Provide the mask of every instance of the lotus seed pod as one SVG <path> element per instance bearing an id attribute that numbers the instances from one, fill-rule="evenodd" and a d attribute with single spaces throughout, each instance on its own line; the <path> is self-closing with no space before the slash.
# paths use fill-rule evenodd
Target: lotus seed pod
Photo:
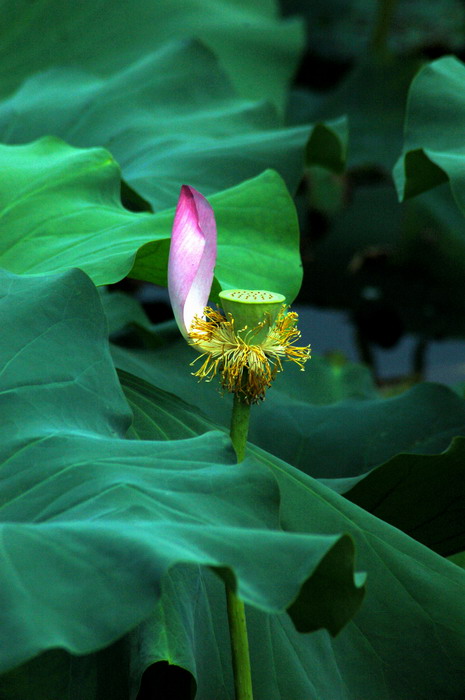
<path id="1" fill-rule="evenodd" d="M 235 333 L 242 338 L 248 337 L 249 344 L 260 344 L 266 337 L 269 330 L 273 325 L 285 301 L 285 296 L 264 290 L 252 290 L 233 289 L 220 292 L 219 296 L 221 305 L 227 317 L 230 313 L 234 320 Z"/>

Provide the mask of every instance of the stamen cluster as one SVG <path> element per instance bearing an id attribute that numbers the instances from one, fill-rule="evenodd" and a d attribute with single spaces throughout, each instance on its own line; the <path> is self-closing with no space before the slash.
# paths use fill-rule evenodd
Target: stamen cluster
<path id="1" fill-rule="evenodd" d="M 293 361 L 304 371 L 304 364 L 310 356 L 310 347 L 297 347 L 293 344 L 301 335 L 296 326 L 298 315 L 294 312 L 287 312 L 284 304 L 264 340 L 254 343 L 254 338 L 267 325 L 267 319 L 253 329 L 242 328 L 236 331 L 234 325 L 234 319 L 230 314 L 227 319 L 221 312 L 208 307 L 204 309 L 205 317 L 195 316 L 189 334 L 189 343 L 202 354 L 195 361 L 204 358 L 202 366 L 193 375 L 209 382 L 219 373 L 223 390 L 240 395 L 241 399 L 248 403 L 257 403 L 264 398 L 266 391 L 271 385 L 278 372 L 282 371 L 282 359 Z"/>

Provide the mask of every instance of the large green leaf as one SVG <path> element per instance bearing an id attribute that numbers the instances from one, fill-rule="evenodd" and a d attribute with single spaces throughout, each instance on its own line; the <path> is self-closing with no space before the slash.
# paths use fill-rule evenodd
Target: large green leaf
<path id="1" fill-rule="evenodd" d="M 109 153 L 102 149 L 76 149 L 51 136 L 24 146 L 0 146 L 0 164 L 2 171 L 0 186 L 0 207 L 4 223 L 0 251 L 0 264 L 14 273 L 43 274 L 80 267 L 99 285 L 118 281 L 126 275 L 166 285 L 166 269 L 174 210 L 168 210 L 156 215 L 145 213 L 135 214 L 124 209 L 119 200 L 119 168 Z M 298 222 L 292 200 L 281 179 L 275 172 L 267 171 L 260 176 L 212 197 L 211 202 L 217 215 L 218 233 L 218 254 L 216 277 L 221 287 L 270 288 L 284 294 L 290 302 L 296 297 L 301 281 Z M 243 264 L 249 250 L 249 260 Z"/>
<path id="2" fill-rule="evenodd" d="M 323 167 L 331 172 L 340 173 L 345 169 L 347 157 L 348 139 L 348 121 L 346 117 L 341 117 L 328 121 L 327 123 L 317 122 L 313 129 L 306 148 L 306 162 L 307 166 L 319 166 Z"/>
<path id="3" fill-rule="evenodd" d="M 419 66 L 418 59 L 394 59 L 384 62 L 379 62 L 368 56 L 364 61 L 360 62 L 316 110 L 309 110 L 306 118 L 331 120 L 343 113 L 347 115 L 350 136 L 348 157 L 349 165 L 353 167 L 377 166 L 390 170 L 402 146 L 402 131 L 406 98 L 409 85 Z"/>
<path id="4" fill-rule="evenodd" d="M 211 52 L 199 43 L 182 41 L 164 45 L 108 78 L 59 63 L 46 73 L 33 75 L 11 96 L 0 103 L 0 138 L 7 143 L 25 143 L 51 133 L 78 147 L 106 147 L 120 164 L 125 181 L 151 204 L 154 211 L 175 205 L 181 184 L 187 182 L 207 196 L 257 175 L 268 167 L 280 171 L 291 191 L 295 189 L 302 175 L 305 145 L 310 132 L 309 124 L 284 129 L 273 107 L 262 101 L 250 102 L 238 98 Z"/>
<path id="5" fill-rule="evenodd" d="M 463 293 L 463 282 L 465 271 L 465 243 L 463 214 L 457 206 L 449 185 L 445 183 L 408 200 L 402 207 L 404 214 L 402 219 L 403 229 L 398 252 L 398 257 L 404 271 L 403 284 L 398 286 L 396 301 L 398 308 L 402 309 L 407 328 L 430 338 L 463 338 L 465 334 L 465 299 Z M 463 368 L 457 362 L 457 382 L 463 378 Z"/>
<path id="6" fill-rule="evenodd" d="M 229 425 L 232 401 L 232 396 L 228 394 L 222 396 L 217 378 L 210 383 L 197 381 L 190 373 L 196 370 L 195 361 L 199 356 L 182 340 L 158 348 L 154 350 L 138 349 L 129 350 L 113 345 L 112 354 L 116 366 L 145 380 L 166 391 L 170 391 L 201 410 L 210 420 L 225 427 Z M 270 405 L 271 414 L 275 406 L 279 415 L 278 424 L 287 405 L 294 405 L 298 402 L 324 405 L 350 398 L 374 397 L 376 393 L 368 370 L 360 366 L 350 364 L 340 367 L 335 367 L 322 358 L 314 357 L 307 363 L 305 373 L 286 363 L 284 373 L 278 376 L 268 393 L 263 405 L 252 407 L 251 420 L 251 430 L 254 431 L 256 422 L 261 423 L 260 417 L 266 406 Z M 285 434 L 279 429 L 283 443 L 286 439 Z"/>
<path id="7" fill-rule="evenodd" d="M 85 270 L 97 285 L 119 280 L 127 274 L 131 267 L 138 247 L 147 241 L 158 237 L 154 227 L 154 216 L 147 213 L 136 214 L 124 209 L 119 198 L 120 170 L 110 153 L 102 149 L 76 149 L 53 137 L 46 137 L 30 144 L 21 146 L 0 146 L 0 158 L 2 177 L 0 181 L 0 207 L 3 223 L 0 247 L 0 265 L 14 273 L 33 274 L 37 275 L 63 271 L 78 266 Z M 164 235 L 169 237 L 169 228 Z"/>
<path id="8" fill-rule="evenodd" d="M 319 697 L 386 698 L 394 700 L 407 700 L 417 697 L 433 700 L 439 697 L 454 699 L 461 695 L 465 686 L 465 675 L 462 670 L 465 648 L 463 593 L 465 581 L 464 572 L 400 532 L 358 508 L 353 509 L 326 493 L 320 492 L 322 501 L 333 505 L 330 518 L 316 505 L 309 506 L 309 495 L 316 487 L 316 482 L 291 467 L 273 460 L 270 466 L 279 481 L 281 492 L 281 519 L 285 529 L 302 532 L 320 527 L 323 520 L 328 528 L 334 527 L 333 517 L 340 522 L 339 508 L 355 539 L 360 563 L 368 572 L 370 583 L 364 605 L 356 617 L 335 641 L 330 641 L 322 635 L 298 639 L 296 646 L 303 658 L 314 658 L 310 668 L 318 668 L 317 675 L 310 672 L 305 680 L 298 680 L 310 696 L 312 686 L 319 688 Z M 281 627 L 279 619 L 270 620 L 270 641 L 275 638 L 274 629 Z M 289 634 L 289 627 L 285 621 L 282 627 Z M 326 673 L 319 674 L 324 664 Z"/>
<path id="9" fill-rule="evenodd" d="M 320 358 L 312 358 L 303 374 L 288 367 L 269 391 L 263 404 L 252 409 L 250 441 L 316 478 L 369 511 L 400 528 L 419 541 L 444 554 L 460 551 L 465 545 L 462 511 L 455 506 L 462 490 L 459 474 L 462 451 L 458 448 L 443 454 L 453 437 L 465 433 L 465 401 L 448 388 L 433 384 L 421 384 L 393 398 L 384 399 L 375 392 L 364 370 L 354 365 L 334 366 Z M 167 390 L 174 391 L 203 413 L 203 417 L 173 404 L 173 413 L 180 419 L 179 436 L 189 436 L 192 430 L 210 431 L 217 423 L 227 428 L 231 404 L 230 396 L 221 397 L 214 385 L 195 382 L 188 372 L 188 364 L 193 354 L 185 344 L 171 344 L 153 351 L 113 349 L 113 356 L 116 364 Z M 135 415 L 141 438 L 157 430 L 163 435 L 168 435 L 164 413 L 157 416 L 158 429 L 146 416 L 156 414 L 157 398 L 142 380 L 123 375 L 122 383 Z"/>
<path id="10" fill-rule="evenodd" d="M 414 537 L 435 551 L 445 556 L 458 553 L 465 550 L 465 524 L 463 503 L 465 498 L 465 486 L 463 476 L 463 468 L 465 457 L 465 438 L 457 437 L 446 451 L 440 454 L 399 454 L 374 470 L 364 478 L 345 490 L 346 497 L 386 521 Z M 464 432 L 462 428 L 455 432 Z"/>
<path id="11" fill-rule="evenodd" d="M 123 390 L 134 417 L 133 422 L 127 434 L 130 438 L 143 440 L 147 439 L 156 440 L 175 440 L 191 438 L 209 431 L 223 428 L 210 420 L 203 414 L 174 395 L 162 390 L 134 375 L 120 370 L 118 373 Z"/>
<path id="12" fill-rule="evenodd" d="M 367 369 L 353 364 L 334 365 L 322 358 L 314 357 L 306 365 L 305 373 L 288 363 L 269 391 L 262 405 L 252 407 L 250 437 L 252 442 L 314 477 L 327 479 L 355 477 L 368 472 L 400 452 L 425 453 L 438 453 L 447 448 L 452 438 L 465 433 L 465 403 L 455 392 L 439 384 L 422 383 L 397 396 L 385 399 L 376 391 Z M 151 350 L 128 350 L 114 346 L 112 352 L 116 366 L 140 377 L 162 389 L 170 391 L 201 410 L 210 421 L 227 427 L 231 403 L 231 395 L 221 396 L 218 379 L 210 383 L 196 381 L 189 373 L 196 368 L 188 365 L 198 357 L 183 341 Z"/>
<path id="13" fill-rule="evenodd" d="M 268 616 L 252 609 L 247 610 L 255 695 L 259 698 L 309 698 L 317 700 L 359 700 L 363 698 L 380 698 L 384 700 L 410 700 L 414 698 L 455 700 L 461 697 L 465 683 L 462 667 L 465 650 L 463 630 L 463 571 L 401 535 L 404 548 L 399 548 L 399 541 L 379 538 L 379 531 L 364 533 L 364 526 L 371 526 L 375 519 L 362 523 L 359 533 L 364 558 L 372 559 L 374 580 L 367 590 L 367 597 L 361 611 L 336 639 L 330 639 L 325 633 L 298 636 L 286 616 Z M 134 645 L 143 650 L 144 666 L 169 654 L 172 663 L 178 662 L 191 671 L 209 669 L 198 680 L 197 700 L 229 700 L 231 695 L 221 663 L 227 652 L 228 639 L 224 636 L 221 587 L 209 572 L 195 573 L 185 572 L 175 578 L 150 623 L 135 631 Z M 187 604 L 194 596 L 200 611 L 190 621 L 190 630 L 199 634 L 197 650 L 207 653 L 197 655 L 195 666 L 189 664 L 190 642 L 183 636 L 161 638 L 156 634 L 161 621 L 187 619 Z M 215 648 L 202 643 L 215 635 Z M 409 545 L 413 545 L 416 555 L 410 558 Z M 305 484 L 300 484 L 299 488 L 305 493 Z"/>
<path id="14" fill-rule="evenodd" d="M 299 248 L 299 231 L 297 217 L 292 200 L 280 176 L 272 171 L 266 171 L 260 176 L 209 198 L 214 209 L 218 232 L 218 256 L 214 274 L 222 288 L 269 289 L 282 293 L 290 304 L 294 300 L 300 288 L 302 276 Z M 168 239 L 160 244 L 148 243 L 140 249 L 129 276 L 165 284 L 168 250 Z M 156 214 L 157 229 L 166 233 L 172 225 L 174 210 Z"/>
<path id="15" fill-rule="evenodd" d="M 379 396 L 374 398 L 343 399 L 324 406 L 314 404 L 310 395 L 306 398 L 288 398 L 284 401 L 282 395 L 275 400 L 266 401 L 260 411 L 256 411 L 250 437 L 251 441 L 283 459 L 311 476 L 323 479 L 353 477 L 364 474 L 400 452 L 427 453 L 439 452 L 446 449 L 453 437 L 465 433 L 465 402 L 444 386 L 424 383 L 392 398 L 384 399 Z"/>
<path id="16" fill-rule="evenodd" d="M 465 66 L 454 57 L 444 57 L 427 65 L 419 72 L 410 89 L 405 125 L 405 137 L 403 154 L 396 165 L 394 173 L 400 199 L 418 194 L 449 179 L 452 191 L 459 207 L 465 212 L 464 146 L 461 132 L 465 117 L 465 101 L 463 97 L 463 87 L 465 83 Z"/>
<path id="17" fill-rule="evenodd" d="M 137 328 L 145 330 L 153 336 L 151 332 L 152 326 L 149 319 L 140 304 L 135 297 L 120 291 L 116 291 L 114 287 L 100 287 L 99 290 L 101 303 L 104 309 L 108 324 L 109 336 L 123 332 L 130 326 L 132 329 Z M 174 322 L 167 322 L 170 326 Z M 177 324 L 173 325 L 177 330 Z"/>
<path id="18" fill-rule="evenodd" d="M 407 700 L 417 697 L 433 700 L 438 697 L 456 699 L 465 687 L 465 674 L 462 670 L 465 651 L 463 592 L 465 573 L 401 532 L 368 513 L 289 465 L 250 445 L 250 461 L 267 464 L 277 478 L 281 489 L 281 522 L 286 530 L 301 532 L 332 531 L 341 521 L 353 533 L 361 562 L 370 574 L 366 601 L 360 611 L 334 641 L 323 633 L 306 636 L 298 636 L 284 616 L 267 616 L 249 609 L 248 614 L 255 691 L 258 697 L 275 698 L 289 697 L 336 698 L 358 700 L 363 697 Z M 198 678 L 198 698 L 204 700 L 213 696 L 228 699 L 227 680 L 222 671 L 222 660 L 227 653 L 227 639 L 222 628 L 221 591 L 212 578 L 197 571 L 182 569 L 169 577 L 166 590 L 152 618 L 134 633 L 136 649 L 142 649 L 141 670 L 149 664 L 169 656 L 170 662 L 180 664 Z M 162 415 L 162 392 L 124 374 L 122 380 L 132 406 L 143 408 L 143 413 L 135 411 L 134 431 L 146 440 L 152 429 L 157 436 L 162 423 L 165 438 L 175 437 L 196 428 L 186 406 L 169 397 Z M 438 493 L 437 513 L 448 513 L 441 495 L 450 494 L 450 488 L 441 487 L 440 478 L 433 480 Z M 189 603 L 194 597 L 202 613 L 202 618 L 196 615 L 185 625 Z M 434 458 L 411 455 L 417 462 L 416 473 L 419 478 L 423 460 L 431 459 L 431 470 L 435 469 Z M 161 621 L 172 620 L 166 637 L 157 634 Z M 375 488 L 372 495 L 382 514 L 382 493 Z M 208 664 L 208 676 L 198 676 L 198 670 Z M 213 634 L 219 648 L 213 649 L 209 643 Z M 454 469 L 459 470 L 459 454 L 455 454 Z M 202 432 L 211 427 L 210 421 L 203 421 Z M 197 642 L 195 655 L 191 639 L 194 635 Z M 389 485 L 394 492 L 397 485 L 391 479 Z M 414 510 L 416 503 L 406 503 Z M 270 432 L 277 428 L 270 424 Z"/>
<path id="19" fill-rule="evenodd" d="M 54 649 L 43 653 L 9 672 L 0 675 L 0 696 L 5 700 L 76 700 L 127 700 L 130 696 L 130 672 L 127 648 L 128 640 L 124 638 L 106 648 L 88 655 L 77 656 L 60 649 Z"/>
<path id="20" fill-rule="evenodd" d="M 299 19 L 283 20 L 279 18 L 275 0 L 256 0 L 253 4 L 240 0 L 218 0 L 213 4 L 197 0 L 134 0 L 127 6 L 103 0 L 96 4 L 90 0 L 82 0 L 78 3 L 65 4 L 59 0 L 40 0 L 32 6 L 28 0 L 2 0 L 1 9 L 5 27 L 0 44 L 0 55 L 3 68 L 1 92 L 6 95 L 33 73 L 44 71 L 57 65 L 80 66 L 107 78 L 171 39 L 197 37 L 202 39 L 220 58 L 222 64 L 242 95 L 249 98 L 271 99 L 278 105 L 283 104 L 285 87 L 295 68 L 302 45 L 303 33 Z"/>
<path id="21" fill-rule="evenodd" d="M 0 342 L 0 378 L 4 415 L 0 445 L 2 565 L 0 569 L 2 657 L 0 663 L 4 671 L 47 649 L 60 647 L 74 654 L 89 653 L 112 642 L 147 617 L 158 597 L 165 574 L 177 563 L 211 566 L 232 584 L 247 603 L 275 614 L 288 608 L 299 630 L 308 631 L 324 626 L 336 634 L 359 607 L 364 591 L 353 577 L 353 542 L 349 536 L 331 533 L 300 535 L 281 531 L 279 523 L 279 491 L 268 467 L 248 461 L 236 466 L 229 438 L 218 431 L 183 440 L 126 440 L 132 415 L 121 391 L 109 353 L 105 319 L 95 286 L 77 269 L 60 276 L 19 277 L 3 272 L 0 301 L 4 332 Z M 333 593 L 329 605 L 326 596 L 328 585 Z"/>

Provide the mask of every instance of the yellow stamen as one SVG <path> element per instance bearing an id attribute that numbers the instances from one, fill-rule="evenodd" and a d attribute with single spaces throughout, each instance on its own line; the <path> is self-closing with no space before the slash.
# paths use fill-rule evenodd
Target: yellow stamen
<path id="1" fill-rule="evenodd" d="M 204 358 L 203 365 L 192 375 L 210 382 L 219 373 L 223 389 L 240 395 L 242 399 L 248 403 L 256 403 L 263 399 L 266 391 L 278 372 L 282 371 L 282 359 L 293 361 L 304 371 L 304 363 L 310 358 L 310 347 L 297 347 L 293 344 L 301 335 L 296 326 L 298 315 L 293 312 L 287 313 L 284 304 L 274 324 L 263 341 L 259 343 L 253 343 L 254 336 L 263 328 L 263 324 L 249 330 L 245 328 L 239 329 L 240 335 L 234 330 L 234 319 L 230 315 L 228 319 L 219 312 L 208 307 L 204 309 L 205 318 L 195 316 L 189 335 L 189 343 L 202 354 L 195 361 Z"/>

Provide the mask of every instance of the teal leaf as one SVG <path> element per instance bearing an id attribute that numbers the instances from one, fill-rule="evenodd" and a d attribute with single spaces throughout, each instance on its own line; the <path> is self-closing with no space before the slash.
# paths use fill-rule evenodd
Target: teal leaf
<path id="1" fill-rule="evenodd" d="M 133 413 L 133 421 L 128 432 L 127 436 L 133 439 L 146 440 L 177 440 L 191 438 L 219 428 L 216 424 L 199 411 L 194 411 L 191 405 L 187 404 L 176 396 L 160 389 L 141 378 L 119 369 L 118 376 L 126 398 Z"/>
<path id="2" fill-rule="evenodd" d="M 465 66 L 456 58 L 449 56 L 437 60 L 423 67 L 412 83 L 409 94 L 405 124 L 405 136 L 403 152 L 394 169 L 394 175 L 400 200 L 419 194 L 448 180 L 455 199 L 460 209 L 465 212 L 465 182 L 463 176 L 463 140 L 461 136 L 461 128 L 465 115 L 465 102 L 463 98 L 463 86 L 465 78 Z"/>
<path id="3" fill-rule="evenodd" d="M 370 575 L 366 598 L 361 610 L 351 623 L 334 640 L 323 632 L 306 635 L 297 635 L 287 615 L 267 616 L 253 609 L 247 609 L 253 673 L 254 696 L 260 699 L 305 698 L 356 700 L 363 698 L 381 698 L 385 700 L 409 700 L 416 697 L 433 700 L 439 697 L 454 700 L 461 695 L 465 679 L 462 669 L 464 652 L 462 590 L 465 573 L 413 542 L 410 554 L 415 550 L 418 557 L 410 558 L 408 544 L 399 550 L 399 538 L 394 539 L 394 549 L 390 548 L 388 531 L 386 540 L 379 539 L 380 530 L 372 528 L 371 520 L 364 523 L 369 529 L 359 535 L 363 545 L 363 557 L 373 557 L 373 571 Z M 229 676 L 224 673 L 222 662 L 228 653 L 228 641 L 225 635 L 221 585 L 209 571 L 184 570 L 170 574 L 169 585 L 152 617 L 133 633 L 133 647 L 143 650 L 139 671 L 164 656 L 190 670 L 197 680 L 197 697 L 201 700 L 230 700 Z M 197 640 L 195 661 L 191 656 L 192 643 L 184 628 L 184 636 L 169 634 L 167 640 L 156 634 L 161 621 L 169 620 L 168 630 L 176 630 L 175 620 L 185 620 L 192 598 L 199 609 L 190 619 L 190 630 Z M 399 535 L 405 543 L 409 541 L 405 536 Z M 213 637 L 215 645 L 208 643 Z"/>
<path id="4" fill-rule="evenodd" d="M 64 271 L 72 267 L 79 267 L 87 272 L 98 286 L 117 281 L 126 276 L 131 267 L 138 247 L 148 240 L 157 239 L 153 215 L 146 213 L 135 214 L 123 208 L 119 198 L 120 170 L 110 153 L 102 149 L 76 149 L 53 137 L 46 137 L 30 144 L 18 146 L 0 145 L 0 159 L 2 174 L 0 185 L 0 208 L 4 225 L 1 238 L 0 265 L 14 273 L 39 275 Z"/>
<path id="5" fill-rule="evenodd" d="M 11 669 L 46 649 L 61 648 L 73 654 L 88 654 L 110 644 L 148 616 L 160 595 L 163 579 L 175 564 L 209 566 L 231 584 L 248 605 L 257 605 L 273 615 L 288 609 L 299 629 L 308 631 L 321 627 L 321 602 L 325 594 L 320 584 L 309 601 L 306 581 L 315 575 L 317 581 L 330 565 L 336 568 L 334 604 L 323 617 L 326 627 L 335 635 L 359 607 L 364 593 L 360 579 L 353 576 L 353 541 L 341 533 L 301 535 L 282 531 L 279 522 L 279 491 L 267 467 L 245 462 L 237 466 L 228 436 L 216 430 L 186 439 L 126 439 L 133 418 L 117 379 L 108 348 L 106 321 L 96 288 L 79 269 L 57 276 L 21 277 L 3 271 L 0 300 L 4 331 L 0 340 L 0 388 L 5 410 L 0 447 L 2 471 L 0 521 L 3 563 L 0 569 L 2 671 Z"/>
<path id="6" fill-rule="evenodd" d="M 465 437 L 456 437 L 448 448 L 440 454 L 399 454 L 375 469 L 345 492 L 346 497 L 383 520 L 390 523 L 443 556 L 455 554 L 465 550 L 465 522 L 463 505 L 465 496 L 465 490 L 463 476 L 463 466 L 465 455 Z M 461 426 L 456 432 L 464 432 Z"/>
<path id="7" fill-rule="evenodd" d="M 285 129 L 274 107 L 261 99 L 252 102 L 238 97 L 211 51 L 196 41 L 178 41 L 151 47 L 150 52 L 109 76 L 87 72 L 79 62 L 75 67 L 59 63 L 45 73 L 34 72 L 12 95 L 0 102 L 0 134 L 2 141 L 14 144 L 29 142 L 51 133 L 78 148 L 106 147 L 121 166 L 124 181 L 157 211 L 175 206 L 182 183 L 190 184 L 207 196 L 256 176 L 269 167 L 275 169 L 282 175 L 291 191 L 295 190 L 302 176 L 305 146 L 311 130 L 310 124 Z"/>
<path id="8" fill-rule="evenodd" d="M 108 324 L 109 335 L 116 334 L 123 331 L 128 327 L 143 329 L 150 333 L 152 329 L 152 325 L 142 307 L 135 297 L 129 294 L 104 287 L 100 287 L 99 290 L 101 303 L 104 309 Z"/>
<path id="9" fill-rule="evenodd" d="M 98 286 L 118 281 L 127 275 L 160 284 L 166 284 L 166 270 L 174 209 L 157 214 L 128 212 L 119 201 L 119 166 L 105 149 L 76 149 L 53 137 L 47 137 L 33 143 L 19 146 L 0 145 L 0 160 L 3 176 L 0 186 L 0 208 L 4 223 L 0 252 L 0 265 L 13 272 L 37 275 L 64 271 L 72 267 L 82 268 Z M 293 202 L 281 178 L 271 170 L 211 198 L 217 219 L 219 234 L 216 276 L 220 287 L 269 288 L 285 295 L 290 303 L 297 296 L 302 276 L 299 249 L 299 229 Z M 244 264 L 244 253 L 250 250 L 249 264 Z"/>
<path id="10" fill-rule="evenodd" d="M 292 199 L 279 175 L 272 171 L 266 171 L 258 177 L 208 198 L 215 212 L 218 232 L 218 253 L 215 276 L 221 288 L 267 289 L 283 294 L 290 304 L 295 298 L 300 288 L 302 277 L 302 271 L 299 249 L 299 230 L 297 216 Z M 169 246 L 166 239 L 161 244 L 150 242 L 140 248 L 134 264 L 128 275 L 134 278 L 166 284 L 166 270 Z M 174 209 L 155 216 L 157 230 L 166 232 L 171 229 Z M 217 301 L 217 294 L 214 287 L 212 297 Z"/>
<path id="11" fill-rule="evenodd" d="M 348 145 L 347 166 L 353 168 L 377 167 L 387 171 L 391 169 L 402 146 L 402 136 L 404 113 L 409 85 L 420 65 L 417 59 L 404 57 L 382 62 L 365 56 L 343 79 L 338 86 L 317 103 L 308 102 L 306 111 L 300 114 L 300 120 L 304 119 L 308 122 L 323 121 L 329 126 L 334 120 L 341 125 L 341 115 L 345 115 L 350 136 Z"/>
<path id="12" fill-rule="evenodd" d="M 222 395 L 219 381 L 215 380 L 210 383 L 199 381 L 190 374 L 196 370 L 195 363 L 199 356 L 183 340 L 171 341 L 166 346 L 153 349 L 126 349 L 113 344 L 111 350 L 113 359 L 117 368 L 137 376 L 165 391 L 172 392 L 201 411 L 217 425 L 229 426 L 232 396 L 228 394 Z M 275 410 L 278 417 L 277 422 L 282 419 L 287 406 L 326 405 L 349 399 L 359 399 L 376 398 L 378 394 L 371 375 L 367 368 L 351 363 L 336 365 L 316 355 L 306 365 L 305 373 L 289 363 L 284 364 L 284 372 L 278 375 L 263 404 L 252 408 L 251 417 L 251 431 L 255 430 L 255 424 L 259 425 L 262 412 L 272 415 Z"/>
<path id="13" fill-rule="evenodd" d="M 465 434 L 465 401 L 445 386 L 427 383 L 420 384 L 397 396 L 386 399 L 376 393 L 363 368 L 348 364 L 334 367 L 320 358 L 312 358 L 303 374 L 288 367 L 269 391 L 262 405 L 252 409 L 249 439 L 251 444 L 260 447 L 349 498 L 369 512 L 403 530 L 412 537 L 442 554 L 449 554 L 465 549 L 462 511 L 458 505 L 462 491 L 460 478 L 461 440 L 451 453 L 446 451 L 453 437 Z M 169 350 L 139 351 L 113 348 L 113 356 L 117 365 L 144 376 L 147 381 L 174 391 L 197 409 L 176 408 L 175 415 L 181 417 L 185 436 L 192 430 L 209 431 L 217 424 L 227 429 L 231 398 L 220 396 L 210 384 L 197 384 L 188 372 L 189 351 L 173 344 Z M 155 428 L 142 420 L 148 413 L 155 416 L 156 393 L 151 399 L 152 407 L 143 399 L 148 389 L 137 388 L 138 379 L 132 378 L 134 392 L 127 395 L 137 421 L 132 428 L 144 435 Z M 164 435 L 169 435 L 165 415 L 156 419 L 163 424 Z M 187 371 L 176 375 L 174 368 L 176 364 Z M 138 402 L 142 402 L 143 415 L 139 417 Z M 127 375 L 123 375 L 122 382 L 126 392 Z M 175 430 L 174 418 L 171 429 Z"/>
<path id="14" fill-rule="evenodd" d="M 438 697 L 452 698 L 460 696 L 465 682 L 465 674 L 461 671 L 465 650 L 463 595 L 464 572 L 403 533 L 346 501 L 347 507 L 325 492 L 324 499 L 337 507 L 326 515 L 316 504 L 309 507 L 308 494 L 316 488 L 316 482 L 286 464 L 273 461 L 271 467 L 280 484 L 282 523 L 287 530 L 310 531 L 319 526 L 324 518 L 326 528 L 334 527 L 333 517 L 339 521 L 338 509 L 342 509 L 349 529 L 355 539 L 360 565 L 368 572 L 369 584 L 365 602 L 357 616 L 331 645 L 333 651 L 323 655 L 330 670 L 319 683 L 329 682 L 336 662 L 338 671 L 337 691 L 331 691 L 334 698 L 350 687 L 350 697 L 411 698 L 417 696 L 432 700 Z M 320 653 L 327 647 L 322 637 L 302 639 L 302 654 L 318 645 Z"/>
<path id="15" fill-rule="evenodd" d="M 393 398 L 372 397 L 342 398 L 327 405 L 316 405 L 310 393 L 304 398 L 277 396 L 275 401 L 270 390 L 269 398 L 255 415 L 250 435 L 250 440 L 313 477 L 324 479 L 341 479 L 363 475 L 400 452 L 433 453 L 446 449 L 453 437 L 465 433 L 465 402 L 449 389 L 440 385 L 423 383 Z"/>
<path id="16" fill-rule="evenodd" d="M 360 610 L 334 640 L 320 632 L 309 635 L 298 635 L 284 615 L 269 616 L 251 608 L 247 610 L 255 691 L 258 698 L 309 697 L 358 699 L 362 697 L 399 698 L 423 697 L 432 700 L 438 697 L 454 698 L 460 695 L 465 679 L 461 664 L 465 651 L 463 595 L 465 572 L 399 530 L 347 500 L 307 475 L 250 444 L 249 449 L 250 464 L 266 464 L 278 480 L 281 494 L 281 523 L 286 531 L 314 533 L 334 530 L 343 521 L 355 540 L 359 560 L 369 575 L 366 598 Z M 134 646 L 143 649 L 140 672 L 150 663 L 165 658 L 188 669 L 197 680 L 198 696 L 207 700 L 214 691 L 220 699 L 228 697 L 228 677 L 222 672 L 222 660 L 227 654 L 228 641 L 222 626 L 221 591 L 215 580 L 206 573 L 183 569 L 170 574 L 166 591 L 152 616 L 134 632 Z M 438 504 L 433 510 L 425 503 L 423 514 L 431 512 L 449 523 L 448 506 L 443 497 L 451 492 L 440 483 L 450 476 L 457 478 L 463 458 L 461 451 L 450 455 L 453 473 L 441 456 L 406 455 L 395 458 L 401 467 L 402 457 L 413 460 L 413 470 L 385 472 L 383 490 L 373 489 L 374 501 L 379 497 L 379 513 L 383 515 L 383 500 L 402 503 L 395 476 L 405 486 L 412 480 L 412 488 L 404 496 L 404 507 L 419 513 L 414 496 L 413 481 L 419 481 L 418 500 L 422 498 L 432 478 L 431 491 L 438 490 Z M 149 413 L 156 431 L 162 407 L 170 406 L 163 419 L 165 435 L 177 436 L 181 423 L 190 430 L 187 405 L 179 405 L 170 397 L 164 403 L 162 392 L 124 374 L 121 379 L 133 407 L 138 405 L 140 392 L 144 407 L 144 422 L 135 411 L 134 429 L 148 425 L 146 418 Z M 188 627 L 179 627 L 193 598 L 203 614 L 190 619 Z M 166 637 L 155 634 L 162 620 L 173 620 Z M 456 493 L 457 526 L 461 515 L 459 489 Z M 191 640 L 197 631 L 198 635 L 195 655 Z M 211 422 L 205 419 L 201 431 L 211 428 Z M 211 646 L 212 633 L 216 641 L 215 648 Z M 277 427 L 270 425 L 270 433 Z"/>
<path id="17" fill-rule="evenodd" d="M 61 700 L 72 700 L 78 698 L 82 700 L 128 700 L 130 691 L 131 680 L 127 650 L 128 640 L 124 638 L 106 648 L 87 655 L 76 656 L 59 649 L 54 649 L 43 653 L 9 672 L 0 675 L 0 693 L 3 700 L 23 700 L 27 698 L 34 700 L 49 700 L 57 698 Z"/>
<path id="18" fill-rule="evenodd" d="M 301 19 L 280 19 L 277 3 L 269 0 L 257 0 L 252 4 L 237 0 L 220 0 L 209 6 L 200 0 L 164 0 L 154 3 L 149 0 L 133 0 L 130 7 L 120 7 L 108 0 L 104 0 L 97 5 L 88 0 L 80 0 L 79 4 L 65 5 L 59 0 L 39 0 L 32 9 L 28 0 L 4 2 L 5 33 L 0 43 L 0 53 L 5 70 L 2 79 L 2 93 L 9 94 L 30 75 L 48 70 L 57 65 L 77 66 L 108 78 L 169 40 L 199 38 L 219 57 L 222 66 L 242 96 L 251 99 L 267 99 L 282 107 L 284 101 L 286 85 L 294 73 L 303 44 L 303 31 Z"/>
<path id="19" fill-rule="evenodd" d="M 319 123 L 315 124 L 308 142 L 306 152 L 306 161 L 308 166 L 316 165 L 324 167 L 333 172 L 340 173 L 344 171 L 346 165 L 349 130 L 347 117 L 341 117 L 325 123 Z"/>

